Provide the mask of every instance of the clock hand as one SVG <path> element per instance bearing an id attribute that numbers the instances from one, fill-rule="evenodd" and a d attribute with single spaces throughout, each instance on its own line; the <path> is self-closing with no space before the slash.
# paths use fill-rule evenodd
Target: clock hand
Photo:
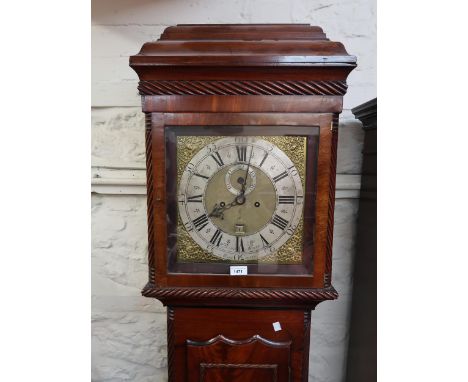
<path id="1" fill-rule="evenodd" d="M 236 199 L 232 202 L 222 207 L 217 204 L 214 205 L 212 212 L 207 216 L 211 217 L 211 216 L 215 217 L 219 217 L 223 218 L 223 212 L 228 209 L 238 204 L 237 200 L 237 196 Z"/>
<path id="2" fill-rule="evenodd" d="M 230 203 L 222 207 L 220 206 L 216 203 L 212 211 L 208 216 L 211 217 L 211 216 L 216 217 L 221 217 L 223 220 L 223 212 L 228 209 L 229 209 L 234 206 L 241 205 L 245 203 L 245 196 L 241 193 L 241 194 L 236 196 L 234 200 Z"/>
<path id="3" fill-rule="evenodd" d="M 247 168 L 245 171 L 245 175 L 242 179 L 242 177 L 237 178 L 237 183 L 238 183 L 242 186 L 240 196 L 243 196 L 245 193 L 245 188 L 247 185 L 247 177 L 249 176 L 249 172 L 250 162 L 252 160 L 253 148 L 253 146 L 250 152 L 249 162 L 247 164 Z"/>
<path id="4" fill-rule="evenodd" d="M 242 184 L 241 191 L 241 195 L 244 195 L 245 193 L 245 189 L 247 181 L 248 173 L 253 152 L 253 147 L 252 147 L 248 163 L 246 171 Z"/>

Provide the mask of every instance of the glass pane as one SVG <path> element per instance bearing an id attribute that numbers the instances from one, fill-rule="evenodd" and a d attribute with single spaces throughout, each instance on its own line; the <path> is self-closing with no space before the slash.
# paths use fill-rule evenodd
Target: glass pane
<path id="1" fill-rule="evenodd" d="M 319 128 L 307 126 L 212 126 L 208 127 L 167 127 L 166 132 L 166 149 L 169 241 L 168 246 L 169 272 L 229 274 L 233 265 L 247 266 L 248 274 L 264 273 L 269 274 L 302 274 L 311 273 L 312 267 L 315 184 L 315 174 L 318 146 Z"/>

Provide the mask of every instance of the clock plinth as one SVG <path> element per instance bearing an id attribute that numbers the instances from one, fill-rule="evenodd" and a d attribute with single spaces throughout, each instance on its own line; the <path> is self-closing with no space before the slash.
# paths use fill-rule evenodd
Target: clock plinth
<path id="1" fill-rule="evenodd" d="M 348 55 L 342 44 L 329 41 L 321 29 L 303 24 L 241 25 L 180 25 L 166 29 L 159 40 L 144 44 L 139 54 L 130 57 L 130 65 L 140 77 L 139 89 L 146 118 L 146 150 L 147 164 L 149 281 L 142 291 L 144 296 L 160 299 L 168 308 L 168 357 L 169 381 L 308 381 L 310 313 L 319 302 L 338 298 L 331 284 L 331 272 L 338 116 L 341 111 L 347 76 L 356 65 L 355 57 Z"/>

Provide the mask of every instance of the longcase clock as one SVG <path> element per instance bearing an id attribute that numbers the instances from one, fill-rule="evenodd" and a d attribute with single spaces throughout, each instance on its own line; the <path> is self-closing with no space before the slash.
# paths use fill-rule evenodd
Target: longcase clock
<path id="1" fill-rule="evenodd" d="M 328 41 L 321 28 L 302 24 L 252 24 L 248 25 L 180 25 L 167 28 L 158 41 L 145 43 L 138 54 L 130 58 L 130 65 L 138 74 L 143 111 L 146 115 L 147 194 L 148 200 L 149 281 L 142 291 L 144 296 L 156 298 L 168 307 L 168 369 L 170 382 L 261 381 L 308 381 L 309 337 L 311 312 L 319 302 L 338 298 L 331 284 L 332 250 L 338 116 L 342 109 L 342 99 L 347 89 L 346 78 L 356 65 L 356 58 L 349 55 L 341 43 Z"/>

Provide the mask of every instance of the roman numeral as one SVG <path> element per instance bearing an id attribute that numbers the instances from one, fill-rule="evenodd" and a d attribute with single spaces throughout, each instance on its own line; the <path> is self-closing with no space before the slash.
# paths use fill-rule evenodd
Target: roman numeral
<path id="1" fill-rule="evenodd" d="M 273 178 L 274 182 L 277 182 L 284 178 L 288 176 L 288 174 L 285 170 L 284 172 L 278 175 Z"/>
<path id="2" fill-rule="evenodd" d="M 210 241 L 211 244 L 217 244 L 215 245 L 219 246 L 222 238 L 222 236 L 221 232 L 218 228 L 212 237 Z"/>
<path id="3" fill-rule="evenodd" d="M 275 214 L 271 223 L 282 230 L 286 230 L 285 229 L 289 222 L 283 218 Z"/>
<path id="4" fill-rule="evenodd" d="M 247 146 L 236 146 L 237 153 L 238 157 L 238 160 L 241 162 L 245 162 L 247 157 Z"/>
<path id="5" fill-rule="evenodd" d="M 199 231 L 205 227 L 208 223 L 208 218 L 206 214 L 200 216 L 194 220 L 193 221 L 194 226 L 196 227 L 198 231 Z"/>
<path id="6" fill-rule="evenodd" d="M 265 245 L 263 246 L 269 246 L 269 242 L 260 234 L 261 239 L 263 244 Z"/>
<path id="7" fill-rule="evenodd" d="M 187 198 L 187 202 L 203 203 L 202 202 L 202 195 L 195 195 Z"/>
<path id="8" fill-rule="evenodd" d="M 244 247 L 242 238 L 238 236 L 236 236 L 236 251 L 239 252 L 244 252 Z"/>
<path id="9" fill-rule="evenodd" d="M 219 153 L 220 152 L 215 152 L 215 153 L 211 155 L 211 156 L 217 164 L 220 167 L 224 165 L 224 163 Z"/>
<path id="10" fill-rule="evenodd" d="M 264 158 L 263 156 L 261 163 L 260 161 L 259 167 L 261 167 L 265 161 L 268 156 L 268 153 L 265 153 Z"/>
<path id="11" fill-rule="evenodd" d="M 279 204 L 294 204 L 295 200 L 295 196 L 281 196 L 280 194 L 279 199 Z"/>
<path id="12" fill-rule="evenodd" d="M 194 175 L 199 177 L 202 178 L 207 179 L 208 181 L 209 177 L 196 173 L 194 173 Z"/>

